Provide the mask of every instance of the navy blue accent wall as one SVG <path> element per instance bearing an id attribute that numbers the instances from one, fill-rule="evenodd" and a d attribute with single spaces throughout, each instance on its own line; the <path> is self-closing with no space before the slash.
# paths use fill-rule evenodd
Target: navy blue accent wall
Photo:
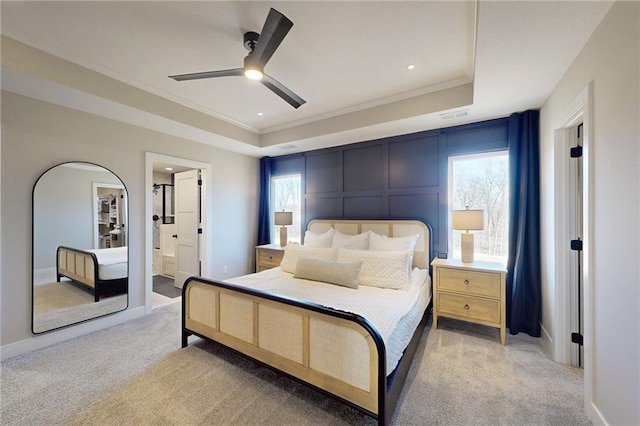
<path id="1" fill-rule="evenodd" d="M 447 252 L 447 202 L 448 192 L 447 179 L 448 156 L 504 150 L 508 147 L 508 118 L 477 123 L 363 142 L 337 147 L 272 158 L 272 175 L 300 172 L 303 178 L 303 224 L 315 218 L 417 218 L 427 221 L 433 228 L 434 252 Z"/>

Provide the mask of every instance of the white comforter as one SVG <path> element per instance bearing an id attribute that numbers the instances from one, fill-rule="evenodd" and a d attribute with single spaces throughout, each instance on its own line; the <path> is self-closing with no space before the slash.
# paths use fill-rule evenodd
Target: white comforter
<path id="1" fill-rule="evenodd" d="M 412 272 L 411 283 L 408 290 L 395 290 L 364 286 L 355 289 L 319 282 L 293 278 L 293 274 L 283 272 L 279 267 L 261 272 L 227 280 L 230 283 L 328 307 L 346 312 L 355 313 L 365 318 L 374 326 L 381 336 L 385 344 L 387 355 L 387 374 L 393 371 L 412 336 L 431 298 L 431 287 L 428 271 L 416 269 Z"/>

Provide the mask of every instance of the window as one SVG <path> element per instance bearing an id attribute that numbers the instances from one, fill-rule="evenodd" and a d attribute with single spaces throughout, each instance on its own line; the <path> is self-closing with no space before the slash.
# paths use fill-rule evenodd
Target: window
<path id="1" fill-rule="evenodd" d="M 271 176 L 271 200 L 270 204 L 272 209 L 271 216 L 272 229 L 271 236 L 271 243 L 279 243 L 280 227 L 274 224 L 274 213 L 277 211 L 292 211 L 293 224 L 287 227 L 288 241 L 301 242 L 301 174 L 288 174 L 290 175 Z"/>
<path id="2" fill-rule="evenodd" d="M 475 254 L 475 260 L 496 261 L 506 263 L 508 255 L 508 154 L 504 152 L 498 152 L 449 157 L 449 224 L 451 224 L 451 211 L 466 208 L 484 210 L 485 229 L 481 231 L 469 231 L 474 232 Z M 449 252 L 453 254 L 453 258 L 460 258 L 460 234 L 465 231 L 452 230 L 449 226 Z"/>

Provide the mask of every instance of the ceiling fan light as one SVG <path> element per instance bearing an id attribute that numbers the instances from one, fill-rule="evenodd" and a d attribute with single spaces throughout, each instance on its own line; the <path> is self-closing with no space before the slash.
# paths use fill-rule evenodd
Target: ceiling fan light
<path id="1" fill-rule="evenodd" d="M 244 69 L 244 76 L 248 78 L 250 80 L 262 80 L 263 75 L 261 70 L 257 68 L 250 68 L 248 67 Z"/>

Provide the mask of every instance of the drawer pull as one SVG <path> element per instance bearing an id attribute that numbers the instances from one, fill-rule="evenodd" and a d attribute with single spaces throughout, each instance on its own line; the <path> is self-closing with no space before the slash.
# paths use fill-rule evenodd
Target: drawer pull
<path id="1" fill-rule="evenodd" d="M 273 258 L 273 256 L 269 256 L 269 259 L 272 260 Z"/>
<path id="2" fill-rule="evenodd" d="M 464 285 L 468 286 L 470 283 L 471 282 L 467 279 L 464 280 Z"/>
<path id="3" fill-rule="evenodd" d="M 470 308 L 468 304 L 465 304 L 464 307 L 465 310 L 469 310 Z"/>

